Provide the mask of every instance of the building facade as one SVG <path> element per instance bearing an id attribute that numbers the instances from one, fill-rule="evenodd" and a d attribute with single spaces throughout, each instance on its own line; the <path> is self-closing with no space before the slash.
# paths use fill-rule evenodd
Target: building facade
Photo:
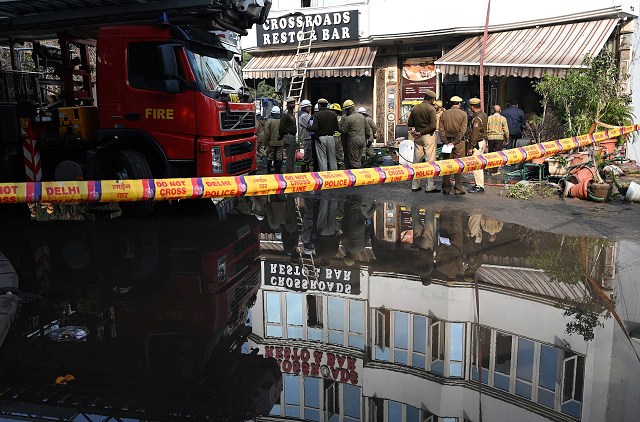
<path id="1" fill-rule="evenodd" d="M 338 104 L 349 98 L 371 112 L 379 127 L 378 142 L 406 135 L 406 120 L 412 106 L 421 100 L 426 89 L 433 89 L 445 102 L 455 94 L 466 100 L 479 95 L 479 38 L 484 30 L 487 8 L 487 1 L 458 2 L 455 7 L 446 2 L 427 2 L 420 0 L 377 0 L 361 1 L 339 0 L 275 0 L 267 23 L 252 29 L 242 41 L 243 48 L 255 57 L 243 70 L 249 86 L 265 78 L 286 94 L 293 69 L 298 33 L 312 23 L 316 32 L 312 47 L 313 55 L 302 97 L 315 101 L 322 96 Z M 571 66 L 580 66 L 585 53 L 595 54 L 606 47 L 617 53 L 621 66 L 632 68 L 639 2 L 593 0 L 581 2 L 557 2 L 544 0 L 529 7 L 504 0 L 494 0 L 491 5 L 487 63 L 484 70 L 485 105 L 504 104 L 512 98 L 532 104 L 527 112 L 536 113 L 536 99 L 530 91 L 531 82 L 548 72 L 561 75 Z M 631 86 L 638 78 L 633 71 Z"/>

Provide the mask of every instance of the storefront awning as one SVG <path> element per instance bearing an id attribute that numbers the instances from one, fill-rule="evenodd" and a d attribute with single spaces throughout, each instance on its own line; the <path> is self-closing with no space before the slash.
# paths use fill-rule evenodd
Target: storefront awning
<path id="1" fill-rule="evenodd" d="M 307 77 L 348 77 L 371 76 L 377 47 L 365 46 L 348 48 L 312 51 Z M 291 78 L 293 71 L 295 52 L 288 52 L 284 53 L 269 53 L 252 58 L 242 71 L 245 79 L 265 79 L 278 77 L 283 78 Z"/>
<path id="2" fill-rule="evenodd" d="M 616 26 L 618 19 L 594 21 L 494 33 L 488 35 L 484 64 L 484 76 L 495 76 L 541 77 L 548 73 L 556 76 L 565 77 L 571 67 L 583 67 L 585 53 L 598 54 Z M 482 43 L 482 35 L 467 39 L 434 63 L 442 74 L 458 74 L 475 75 L 479 74 L 479 65 Z"/>

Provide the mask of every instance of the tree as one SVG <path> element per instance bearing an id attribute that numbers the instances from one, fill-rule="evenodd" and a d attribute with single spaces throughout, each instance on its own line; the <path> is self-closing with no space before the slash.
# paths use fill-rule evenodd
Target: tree
<path id="1" fill-rule="evenodd" d="M 254 99 L 263 98 L 268 98 L 270 99 L 279 97 L 278 96 L 273 86 L 267 84 L 265 80 L 263 80 L 258 83 L 258 85 L 253 87 L 248 86 L 249 90 Z M 243 52 L 241 68 L 245 69 L 244 68 L 253 57 L 249 53 Z"/>
<path id="2" fill-rule="evenodd" d="M 629 124 L 634 118 L 631 106 L 631 96 L 623 92 L 622 85 L 628 80 L 629 76 L 626 72 L 620 72 L 617 66 L 614 54 L 608 50 L 603 50 L 598 56 L 585 55 L 584 68 L 571 68 L 565 78 L 547 74 L 536 84 L 535 91 L 543 97 L 543 108 L 547 102 L 554 106 L 556 114 L 564 125 L 565 135 L 569 137 L 582 135 L 593 130 L 597 131 L 602 123 L 615 126 L 623 126 Z"/>

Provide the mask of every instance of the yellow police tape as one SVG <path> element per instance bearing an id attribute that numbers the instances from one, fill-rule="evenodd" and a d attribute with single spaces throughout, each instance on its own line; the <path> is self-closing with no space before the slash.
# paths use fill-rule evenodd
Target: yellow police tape
<path id="1" fill-rule="evenodd" d="M 0 203 L 33 203 L 114 202 L 232 197 L 302 192 L 356 186 L 395 182 L 471 171 L 519 163 L 537 158 L 550 156 L 582 146 L 638 131 L 640 125 L 633 125 L 582 136 L 530 145 L 523 147 L 461 158 L 415 164 L 363 169 L 343 170 L 307 173 L 276 174 L 248 176 L 165 179 L 78 181 L 50 182 L 0 183 Z"/>

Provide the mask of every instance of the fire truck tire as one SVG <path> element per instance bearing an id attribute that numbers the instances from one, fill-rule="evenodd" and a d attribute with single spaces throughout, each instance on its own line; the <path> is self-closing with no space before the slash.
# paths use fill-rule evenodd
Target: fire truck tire
<path id="1" fill-rule="evenodd" d="M 125 149 L 117 152 L 114 158 L 113 165 L 113 169 L 114 175 L 117 180 L 135 179 L 152 179 L 153 177 L 148 161 L 140 151 L 129 149 Z M 152 213 L 154 208 L 154 201 L 140 201 L 138 202 L 122 202 L 119 204 L 122 211 L 125 215 L 136 216 L 148 215 Z"/>

